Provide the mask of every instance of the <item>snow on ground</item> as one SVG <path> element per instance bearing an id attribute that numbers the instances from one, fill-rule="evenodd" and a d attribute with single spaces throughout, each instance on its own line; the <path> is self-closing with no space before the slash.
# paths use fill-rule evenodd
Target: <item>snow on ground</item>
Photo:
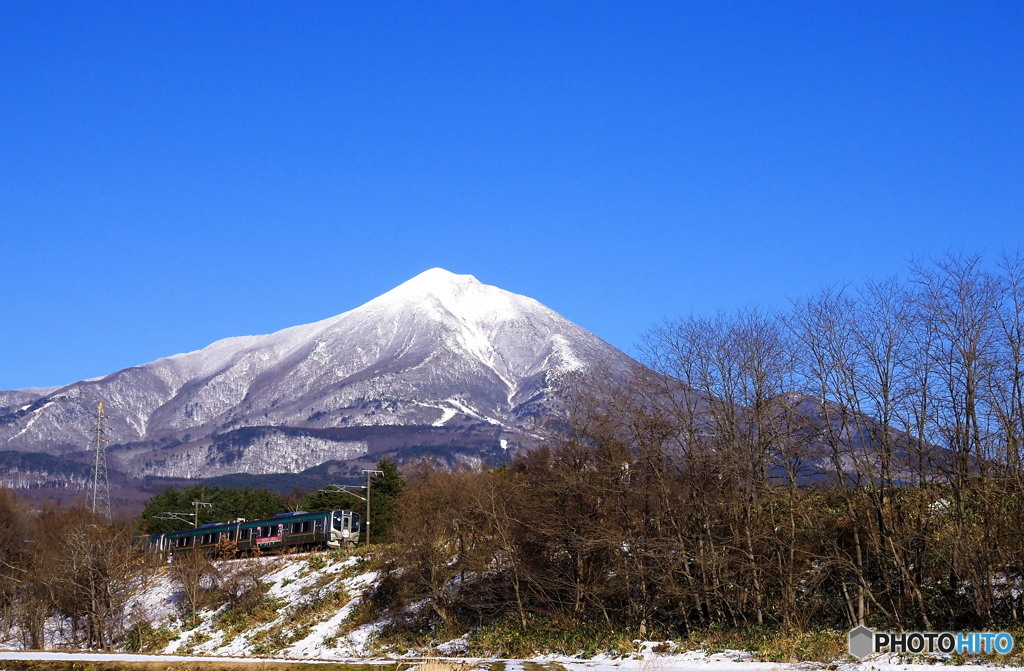
<path id="1" fill-rule="evenodd" d="M 182 595 L 178 593 L 167 569 L 161 569 L 149 578 L 144 588 L 135 596 L 129 600 L 127 610 L 132 621 L 165 622 L 172 619 L 178 614 Z"/>
<path id="2" fill-rule="evenodd" d="M 334 553 L 232 560 L 218 564 L 221 583 L 245 578 L 266 592 L 262 610 L 232 620 L 227 603 L 199 612 L 198 623 L 188 629 L 183 623 L 183 597 L 171 578 L 169 567 L 160 568 L 129 606 L 129 622 L 145 621 L 168 638 L 157 654 L 14 651 L 0 653 L 0 660 L 150 661 L 189 662 L 210 659 L 244 662 L 283 660 L 390 664 L 395 660 L 374 658 L 373 635 L 387 624 L 384 620 L 356 626 L 349 620 L 379 575 L 364 568 L 362 557 Z M 752 661 L 750 652 L 728 651 L 709 655 L 700 651 L 661 653 L 653 651 L 663 643 L 639 641 L 636 653 L 627 656 L 601 655 L 586 659 L 546 655 L 525 660 L 460 657 L 468 650 L 468 634 L 431 649 L 471 670 L 497 671 L 934 671 L 944 664 L 907 663 L 897 655 L 879 655 L 863 662 L 784 664 Z M 416 661 L 423 652 L 411 651 L 401 657 L 404 664 Z M 964 664 L 964 671 L 978 671 L 992 667 Z M 50 623 L 53 635 L 65 629 L 61 622 Z M 14 637 L 2 645 L 17 647 Z M 59 635 L 48 639 L 61 646 Z"/>
<path id="3" fill-rule="evenodd" d="M 539 657 L 527 660 L 476 658 L 442 658 L 470 669 L 486 671 L 817 671 L 935 671 L 942 665 L 900 662 L 895 656 L 881 657 L 873 661 L 833 665 L 814 663 L 794 663 L 790 664 L 744 661 L 746 653 L 718 653 L 710 656 L 699 652 L 665 655 L 639 655 L 635 657 L 612 659 L 601 656 L 589 659 L 554 657 Z M 164 662 L 185 663 L 209 661 L 247 663 L 267 663 L 284 661 L 303 662 L 346 662 L 378 665 L 409 664 L 412 660 L 350 658 L 329 656 L 307 659 L 287 659 L 279 657 L 242 657 L 183 655 L 152 655 L 120 653 L 15 651 L 0 651 L 0 661 L 44 660 L 86 662 Z M 1021 667 L 996 667 L 976 665 L 957 666 L 960 671 L 990 671 L 994 668 L 1011 669 Z"/>
<path id="4" fill-rule="evenodd" d="M 368 657 L 371 638 L 385 623 L 379 622 L 353 627 L 346 623 L 378 576 L 375 572 L 361 570 L 362 558 L 355 556 L 340 560 L 327 555 L 314 554 L 304 558 L 266 558 L 236 561 L 222 571 L 222 580 L 230 580 L 243 571 L 253 569 L 251 562 L 263 562 L 255 569 L 265 571 L 262 582 L 270 586 L 265 595 L 278 608 L 271 618 L 257 621 L 238 632 L 222 623 L 229 605 L 201 612 L 198 626 L 181 632 L 162 652 L 172 654 L 185 651 L 198 654 L 241 656 L 272 654 L 294 659 L 313 658 L 328 659 Z M 163 620 L 151 620 L 154 627 L 175 627 L 178 613 L 174 612 Z M 166 604 L 174 601 L 172 597 L 150 596 L 150 600 Z"/>
<path id="5" fill-rule="evenodd" d="M 254 663 L 264 663 L 286 661 L 295 661 L 302 662 L 307 660 L 283 660 L 279 658 L 265 657 L 218 657 L 212 660 L 209 656 L 183 655 L 157 655 L 121 653 L 73 652 L 38 651 L 6 651 L 0 650 L 0 661 L 21 661 L 40 660 L 86 662 L 171 662 L 180 663 L 212 661 L 223 662 Z M 375 664 L 385 664 L 394 663 L 387 660 L 375 661 Z"/>
<path id="6" fill-rule="evenodd" d="M 433 422 L 433 426 L 443 426 L 459 412 L 456 409 L 451 407 L 441 407 L 443 413 L 441 418 Z"/>
<path id="7" fill-rule="evenodd" d="M 573 659 L 543 658 L 543 661 L 555 662 L 569 671 L 793 671 L 938 671 L 947 665 L 922 663 L 904 663 L 896 656 L 882 656 L 868 661 L 827 664 L 810 662 L 788 663 L 757 662 L 749 661 L 749 653 L 733 651 L 708 655 L 698 650 L 684 653 L 665 655 L 645 655 L 640 659 L 604 659 L 598 658 L 586 660 Z M 955 667 L 960 671 L 991 671 L 996 668 L 1008 670 L 1021 667 L 998 667 L 968 664 Z M 530 671 L 513 662 L 505 671 Z"/>

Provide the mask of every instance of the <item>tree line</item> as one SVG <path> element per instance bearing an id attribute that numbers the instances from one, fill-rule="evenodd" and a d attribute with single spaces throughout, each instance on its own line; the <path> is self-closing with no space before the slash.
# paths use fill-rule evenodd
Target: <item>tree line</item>
<path id="1" fill-rule="evenodd" d="M 399 503 L 400 521 L 395 533 L 391 594 L 401 602 L 429 598 L 431 618 L 443 625 L 507 616 L 524 624 L 532 614 L 559 615 L 644 632 L 656 630 L 683 636 L 694 628 L 768 626 L 803 630 L 857 626 L 960 629 L 1020 622 L 1024 585 L 1024 472 L 1021 467 L 1024 429 L 1024 259 L 1010 256 L 991 269 L 978 257 L 952 256 L 913 265 L 907 279 L 874 281 L 858 289 L 826 290 L 777 314 L 753 308 L 716 316 L 683 318 L 651 330 L 643 345 L 648 368 L 626 383 L 577 379 L 565 429 L 506 468 L 482 472 L 416 471 Z"/>
<path id="2" fill-rule="evenodd" d="M 133 628 L 143 624 L 144 613 L 132 613 L 132 601 L 144 593 L 165 559 L 154 555 L 136 536 L 192 527 L 193 501 L 200 501 L 198 524 L 239 518 L 260 519 L 291 510 L 365 509 L 365 503 L 346 493 L 327 489 L 307 494 L 296 491 L 285 497 L 265 489 L 195 486 L 180 490 L 171 488 L 152 497 L 136 520 L 110 522 L 82 506 L 34 509 L 9 490 L 0 488 L 0 554 L 0 631 L 28 648 L 41 649 L 60 643 L 80 648 L 108 649 L 123 645 Z M 381 473 L 372 480 L 370 503 L 375 542 L 386 541 L 391 533 L 396 500 L 405 482 L 394 463 L 383 459 L 377 466 Z M 186 553 L 169 568 L 171 578 L 181 591 L 193 621 L 206 585 L 216 583 L 216 567 L 199 553 Z"/>
<path id="3" fill-rule="evenodd" d="M 16 636 L 25 647 L 44 650 L 52 642 L 48 637 L 55 633 L 75 647 L 108 648 L 122 637 L 128 626 L 128 601 L 144 587 L 149 568 L 147 555 L 131 542 L 131 527 L 122 523 L 111 524 L 83 507 L 34 511 L 5 489 L 0 492 L 0 525 L 5 531 L 0 538 L 0 625 L 7 634 Z"/>

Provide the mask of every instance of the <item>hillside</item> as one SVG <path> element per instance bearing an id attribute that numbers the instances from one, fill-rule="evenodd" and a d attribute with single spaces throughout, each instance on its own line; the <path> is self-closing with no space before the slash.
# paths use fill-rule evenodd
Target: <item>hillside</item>
<path id="1" fill-rule="evenodd" d="M 357 555 L 343 557 L 336 554 L 315 554 L 307 556 L 246 559 L 218 562 L 216 584 L 208 583 L 197 621 L 189 622 L 188 602 L 167 567 L 160 569 L 133 605 L 139 634 L 134 640 L 138 648 L 149 652 L 246 656 L 267 655 L 291 657 L 364 657 L 373 655 L 372 635 L 379 625 L 359 623 L 357 610 L 378 575 L 366 568 L 363 558 Z"/>
<path id="2" fill-rule="evenodd" d="M 393 614 L 376 612 L 367 599 L 380 580 L 359 552 L 283 556 L 216 562 L 217 580 L 209 583 L 198 616 L 192 620 L 184 593 L 168 567 L 157 568 L 132 602 L 118 650 L 99 654 L 77 651 L 59 638 L 66 623 L 51 618 L 48 649 L 56 652 L 23 651 L 15 630 L 0 642 L 2 660 L 35 669 L 68 668 L 67 664 L 90 664 L 99 669 L 150 669 L 154 663 L 190 668 L 215 660 L 260 663 L 262 668 L 276 660 L 308 660 L 362 664 L 402 659 L 416 665 L 421 659 L 447 658 L 456 664 L 430 666 L 437 671 L 479 670 L 498 671 L 729 671 L 857 671 L 864 669 L 903 671 L 928 671 L 944 660 L 929 656 L 878 655 L 859 663 L 844 655 L 845 632 L 835 632 L 829 648 L 835 656 L 806 662 L 814 652 L 813 637 L 795 644 L 804 649 L 798 658 L 774 659 L 793 654 L 772 647 L 780 642 L 762 634 L 757 639 L 764 649 L 732 649 L 744 639 L 709 632 L 691 641 L 633 640 L 626 631 L 612 641 L 588 640 L 588 632 L 548 628 L 542 637 L 548 642 L 520 659 L 507 659 L 507 649 L 522 633 L 479 624 L 452 638 L 439 632 L 423 631 L 411 647 L 409 637 L 389 634 Z M 972 671 L 990 668 L 987 664 L 965 664 L 961 658 L 957 666 Z M 429 607 L 427 603 L 413 604 L 412 611 Z"/>
<path id="3" fill-rule="evenodd" d="M 265 335 L 228 338 L 197 351 L 172 356 L 59 388 L 0 392 L 0 454 L 0 467 L 18 471 L 27 486 L 75 487 L 85 463 L 98 402 L 107 406 L 110 468 L 115 482 L 136 481 L 142 477 L 203 478 L 233 474 L 297 473 L 331 461 L 357 464 L 372 463 L 385 454 L 399 461 L 426 455 L 459 462 L 493 463 L 506 452 L 535 443 L 539 430 L 562 402 L 560 384 L 570 375 L 602 373 L 622 377 L 636 364 L 628 356 L 534 300 L 480 282 L 435 267 L 359 307 L 327 319 Z M 48 455 L 29 461 L 14 454 Z"/>

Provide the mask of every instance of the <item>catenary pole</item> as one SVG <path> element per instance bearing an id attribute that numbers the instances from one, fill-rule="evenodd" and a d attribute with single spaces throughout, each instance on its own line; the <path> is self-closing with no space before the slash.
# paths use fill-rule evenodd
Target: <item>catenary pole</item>
<path id="1" fill-rule="evenodd" d="M 365 523 L 366 541 L 367 548 L 369 547 L 370 541 L 370 497 L 371 475 L 383 475 L 383 471 L 377 470 L 363 469 L 363 471 L 366 475 L 366 519 Z"/>

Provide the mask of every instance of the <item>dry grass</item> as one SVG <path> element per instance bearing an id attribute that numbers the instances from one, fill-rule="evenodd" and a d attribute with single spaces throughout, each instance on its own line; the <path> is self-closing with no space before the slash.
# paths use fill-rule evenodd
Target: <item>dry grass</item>
<path id="1" fill-rule="evenodd" d="M 140 662 L 123 661 L 63 660 L 11 660 L 5 665 L 9 668 L 15 667 L 22 671 L 391 671 L 395 669 L 394 665 L 383 666 L 343 664 L 339 663 L 259 662 L 217 660 L 180 662 L 176 661 L 160 661 L 156 657 L 154 661 Z"/>
<path id="2" fill-rule="evenodd" d="M 465 664 L 443 660 L 435 660 L 431 659 L 423 662 L 415 668 L 415 671 L 462 671 L 470 668 Z"/>

